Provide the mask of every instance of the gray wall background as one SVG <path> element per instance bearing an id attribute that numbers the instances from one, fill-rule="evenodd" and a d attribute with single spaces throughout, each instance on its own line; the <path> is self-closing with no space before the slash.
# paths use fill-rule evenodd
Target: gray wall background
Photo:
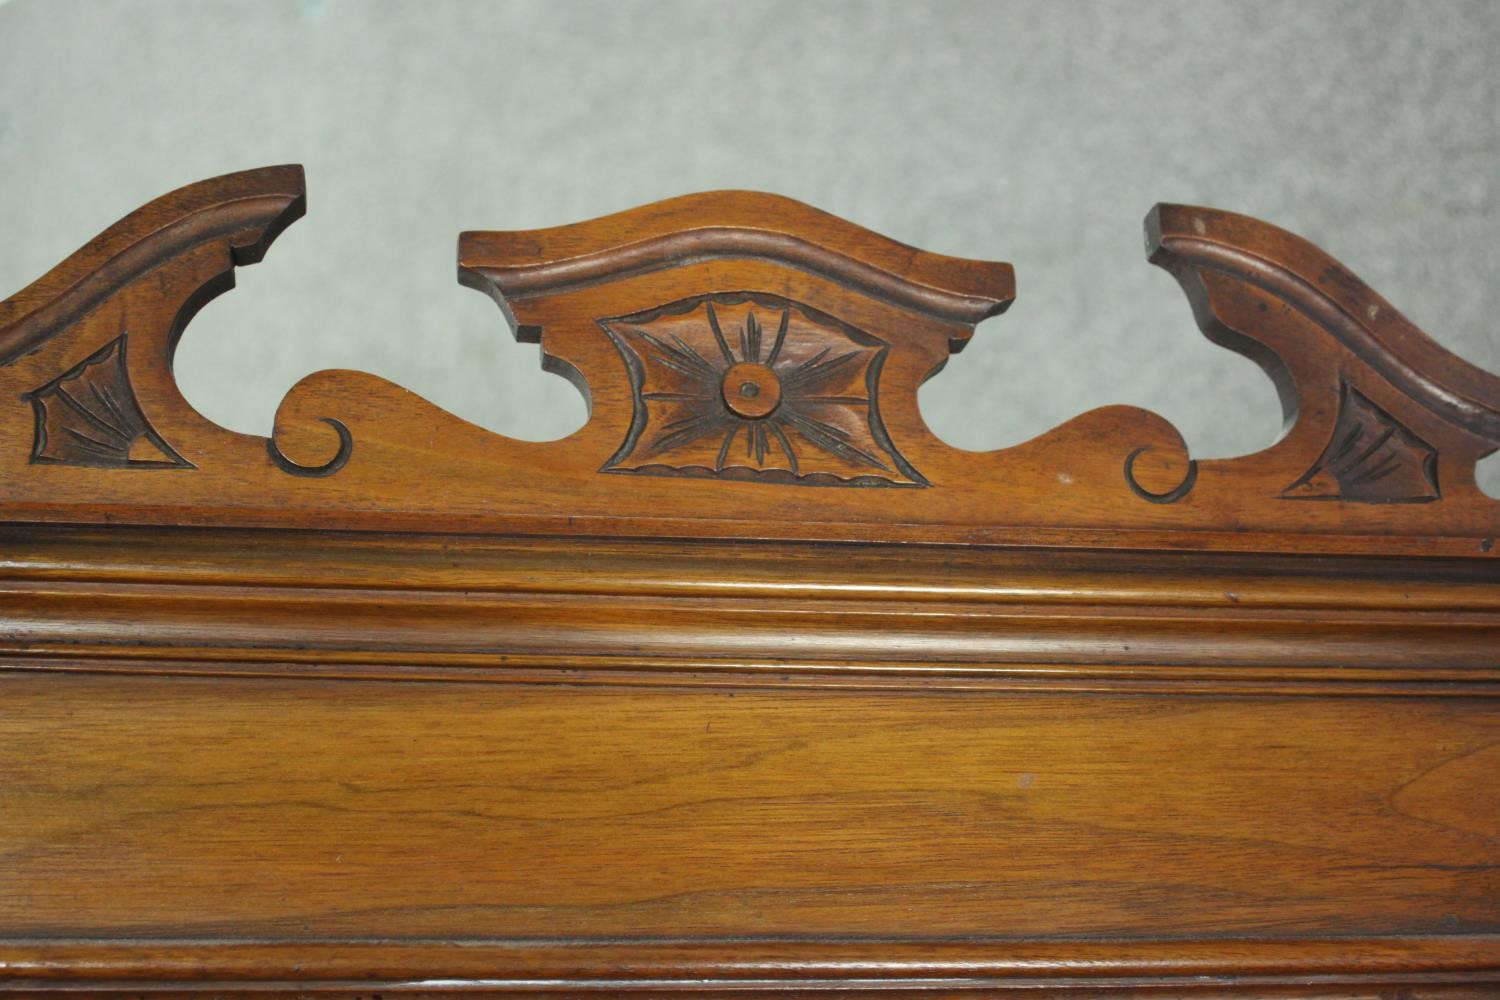
<path id="1" fill-rule="evenodd" d="M 1172 279 L 1143 262 L 1140 221 L 1155 200 L 1197 203 L 1253 214 L 1304 235 L 1339 257 L 1441 342 L 1477 364 L 1500 371 L 1500 267 L 1500 4 L 1484 2 L 735 2 L 429 2 L 140 0 L 12 0 L 0 10 L 0 295 L 10 295 L 136 205 L 184 183 L 248 166 L 300 161 L 308 167 L 310 211 L 258 266 L 239 271 L 240 287 L 198 316 L 179 350 L 179 381 L 206 416 L 238 431 L 269 433 L 276 404 L 295 380 L 319 368 L 353 367 L 378 373 L 487 428 L 532 440 L 559 437 L 583 423 L 584 405 L 570 385 L 539 370 L 535 348 L 512 342 L 492 302 L 454 283 L 454 237 L 463 228 L 530 228 L 578 221 L 684 192 L 736 186 L 782 192 L 924 249 L 1015 262 L 1019 300 L 922 392 L 931 426 L 954 445 L 981 450 L 1020 442 L 1094 406 L 1120 401 L 1155 409 L 1179 425 L 1197 457 L 1226 457 L 1267 446 L 1279 433 L 1279 408 L 1268 379 L 1249 362 L 1203 341 Z M 1500 496 L 1500 464 L 1483 469 L 1487 488 Z"/>

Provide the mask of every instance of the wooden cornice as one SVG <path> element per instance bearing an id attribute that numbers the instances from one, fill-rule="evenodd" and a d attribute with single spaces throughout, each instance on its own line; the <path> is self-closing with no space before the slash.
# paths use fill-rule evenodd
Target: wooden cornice
<path id="1" fill-rule="evenodd" d="M 1161 205 L 1147 219 L 1151 258 L 1177 275 L 1207 336 L 1260 362 L 1279 386 L 1289 426 L 1271 448 L 1232 460 L 1194 460 L 1168 422 L 1146 410 L 1106 405 L 1016 447 L 975 454 L 950 447 L 930 433 L 917 408 L 917 388 L 1014 296 L 1011 266 L 917 251 L 788 199 L 743 191 L 694 195 L 555 230 L 465 233 L 460 242 L 460 279 L 495 297 L 519 337 L 542 343 L 544 367 L 572 379 L 592 405 L 588 425 L 561 442 L 526 443 L 480 429 L 373 375 L 342 370 L 309 375 L 282 402 L 271 440 L 220 429 L 190 407 L 173 378 L 172 353 L 187 321 L 304 210 L 301 168 L 275 166 L 190 185 L 129 216 L 0 308 L 0 386 L 14 403 L 0 415 L 0 520 L 478 534 L 1039 546 L 1162 551 L 1331 551 L 1345 554 L 1493 558 L 1500 506 L 1475 486 L 1474 464 L 1500 444 L 1500 381 L 1440 348 L 1328 256 L 1296 237 L 1254 220 L 1209 209 Z"/>
<path id="2" fill-rule="evenodd" d="M 424 537 L 242 531 L 29 527 L 0 531 L 0 602 L 5 612 L 0 657 L 13 670 L 151 675 L 297 677 L 474 682 L 563 682 L 574 685 L 1173 693 L 1481 697 L 1500 696 L 1500 593 L 1489 561 L 1319 558 L 937 547 L 538 538 L 452 537 L 440 547 Z"/>
<path id="3" fill-rule="evenodd" d="M 955 351 L 966 342 L 974 324 L 1004 311 L 1014 298 L 1014 271 L 1010 264 L 948 257 L 910 247 L 793 200 L 776 195 L 745 191 L 724 191 L 683 196 L 579 224 L 526 232 L 465 232 L 459 238 L 459 280 L 506 302 L 544 295 L 554 295 L 624 278 L 716 259 L 765 259 L 782 263 L 865 294 L 968 329 L 955 339 Z"/>

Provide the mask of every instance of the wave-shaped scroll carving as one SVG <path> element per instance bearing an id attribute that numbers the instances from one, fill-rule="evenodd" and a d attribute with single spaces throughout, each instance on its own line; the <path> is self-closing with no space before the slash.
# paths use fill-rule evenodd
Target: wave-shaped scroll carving
<path id="1" fill-rule="evenodd" d="M 1011 266 L 919 251 L 785 198 L 739 191 L 695 195 L 551 230 L 464 233 L 460 242 L 460 280 L 494 297 L 518 338 L 541 344 L 544 368 L 568 377 L 590 400 L 590 421 L 563 442 L 523 442 L 480 429 L 371 374 L 320 371 L 292 388 L 278 410 L 272 440 L 219 429 L 188 406 L 172 376 L 172 352 L 194 313 L 233 284 L 234 268 L 255 261 L 305 205 L 300 167 L 238 173 L 179 190 L 130 215 L 0 308 L 0 397 L 17 403 L 0 411 L 0 518 L 37 521 L 260 525 L 338 529 L 1001 544 L 1433 554 L 1495 558 L 1500 507 L 1474 486 L 1474 463 L 1500 445 L 1500 380 L 1446 353 L 1322 251 L 1266 223 L 1204 208 L 1160 205 L 1147 220 L 1152 260 L 1176 275 L 1208 337 L 1257 360 L 1279 386 L 1288 430 L 1271 449 L 1230 460 L 1194 459 L 1167 420 L 1135 407 L 1102 406 L 1024 444 L 984 454 L 956 450 L 931 435 L 918 409 L 917 392 L 1015 293 Z M 173 476 L 129 475 L 126 469 L 156 464 L 182 469 Z M 793 490 L 804 485 L 909 488 Z"/>
<path id="2" fill-rule="evenodd" d="M 45 385 L 25 393 L 35 410 L 34 464 L 105 468 L 198 467 L 159 433 L 136 388 L 139 381 L 164 410 L 156 419 L 190 426 L 177 436 L 221 454 L 244 452 L 260 439 L 231 434 L 201 418 L 184 400 L 171 375 L 172 355 L 181 332 L 198 310 L 234 284 L 234 268 L 259 262 L 277 236 L 304 213 L 306 202 L 302 167 L 280 166 L 240 172 L 181 188 L 131 213 L 32 285 L 0 305 L 0 369 L 45 374 Z M 340 428 L 341 449 L 332 461 L 304 466 L 284 456 L 274 440 L 264 442 L 261 461 L 296 476 L 324 476 L 343 466 L 351 446 Z M 132 316 L 129 361 L 124 333 L 104 342 L 83 360 L 72 365 L 70 338 L 90 348 L 105 335 L 114 336 L 121 317 Z"/>
<path id="3" fill-rule="evenodd" d="M 1258 220 L 1200 207 L 1161 205 L 1146 219 L 1150 258 L 1178 278 L 1207 337 L 1258 362 L 1277 385 L 1288 430 L 1278 444 L 1257 456 L 1203 465 L 1211 479 L 1234 476 L 1242 485 L 1264 476 L 1286 475 L 1273 495 L 1282 500 L 1320 500 L 1348 511 L 1351 505 L 1426 505 L 1475 510 L 1483 524 L 1493 519 L 1493 504 L 1474 487 L 1474 468 L 1479 459 L 1500 447 L 1500 379 L 1467 363 L 1438 345 L 1333 258 L 1300 238 Z M 1442 515 L 1412 515 L 1408 518 L 1442 522 Z"/>
<path id="4" fill-rule="evenodd" d="M 232 286 L 232 267 L 257 263 L 278 235 L 306 211 L 305 188 L 301 166 L 283 166 L 247 171 L 193 184 L 150 203 L 118 222 L 30 287 L 0 304 L 0 367 L 36 350 L 143 276 L 205 244 L 221 244 L 227 252 L 230 278 L 216 292 Z"/>
<path id="5" fill-rule="evenodd" d="M 1338 379 L 1337 352 L 1346 352 L 1411 400 L 1458 429 L 1500 448 L 1500 378 L 1469 364 L 1436 343 L 1336 260 L 1303 239 L 1264 222 L 1232 213 L 1188 206 L 1158 205 L 1146 220 L 1150 259 L 1178 277 L 1209 337 L 1260 362 L 1281 389 L 1299 392 L 1291 386 Z M 1288 325 L 1268 316 L 1236 326 L 1227 320 L 1235 293 L 1211 276 L 1227 277 L 1246 287 L 1261 289 L 1314 322 L 1322 333 L 1318 343 L 1288 342 Z"/>

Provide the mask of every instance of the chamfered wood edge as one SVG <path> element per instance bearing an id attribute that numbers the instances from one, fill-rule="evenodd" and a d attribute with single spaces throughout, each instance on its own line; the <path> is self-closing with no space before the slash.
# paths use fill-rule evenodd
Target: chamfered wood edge
<path id="1" fill-rule="evenodd" d="M 193 246 L 227 236 L 234 266 L 258 263 L 277 236 L 306 212 L 305 174 L 301 165 L 283 165 L 241 171 L 190 184 L 160 197 L 125 216 L 22 291 L 0 302 L 0 367 L 35 350 L 133 280 Z M 215 291 L 221 291 L 233 284 L 232 266 L 225 283 Z"/>
<path id="2" fill-rule="evenodd" d="M 105 985 L 69 984 L 49 988 L 23 987 L 11 995 L 57 995 L 63 989 L 70 995 L 106 998 L 181 998 L 211 996 L 220 1000 L 269 996 L 346 998 L 350 1000 L 379 1000 L 388 995 L 411 997 L 524 997 L 530 1000 L 558 1000 L 583 996 L 708 997 L 749 1000 L 770 994 L 799 997 L 831 996 L 876 1000 L 995 997 L 1025 997 L 1034 1000 L 1078 1000 L 1087 996 L 1116 1000 L 1412 1000 L 1494 1000 L 1500 981 L 1491 976 L 1434 976 L 1269 979 L 1253 977 L 1138 978 L 1112 981 L 1083 981 L 1061 977 L 1012 982 L 982 979 L 910 980 L 789 980 L 718 981 L 710 979 L 637 981 L 619 980 L 575 980 L 419 979 L 411 981 L 271 982 L 215 982 L 196 985 L 180 982 Z"/>
<path id="3" fill-rule="evenodd" d="M 700 260 L 728 257 L 759 257 L 781 261 L 864 293 L 960 325 L 949 345 L 956 351 L 966 342 L 975 323 L 1004 311 L 1014 298 L 1014 271 L 1011 264 L 949 257 L 913 248 L 787 197 L 751 191 L 718 191 L 683 196 L 580 223 L 532 231 L 468 231 L 459 237 L 459 281 L 493 296 L 504 307 L 507 301 L 557 293 Z"/>
<path id="4" fill-rule="evenodd" d="M 1466 936 L 1381 938 L 1118 940 L 769 940 L 764 939 L 602 940 L 312 940 L 308 941 L 0 939 L 0 990 L 41 991 L 321 993 L 598 994 L 738 995 L 776 990 L 815 993 L 962 995 L 1090 996 L 1385 997 L 1397 989 L 1401 997 L 1478 997 L 1500 983 L 1500 940 L 1491 934 Z"/>
<path id="5" fill-rule="evenodd" d="M 1077 528 L 1010 526 L 954 528 L 953 538 L 933 538 L 934 530 L 951 526 L 923 524 L 880 525 L 881 537 L 872 540 L 870 524 L 838 521 L 790 522 L 787 530 L 747 533 L 741 521 L 730 531 L 723 520 L 707 522 L 687 517 L 597 516 L 541 512 L 508 512 L 500 524 L 489 514 L 428 515 L 421 512 L 357 509 L 357 523 L 340 525 L 350 531 L 369 534 L 418 533 L 432 537 L 569 538 L 583 545 L 597 540 L 732 541 L 767 543 L 868 545 L 899 550 L 914 546 L 968 547 L 1000 550 L 1013 549 L 1248 555 L 1471 559 L 1477 562 L 1500 562 L 1500 525 L 1483 535 L 1318 533 L 1239 530 L 1148 529 L 1100 526 Z M 281 530 L 295 536 L 326 529 L 331 516 L 325 511 L 225 505 L 185 508 L 163 503 L 132 506 L 128 516 L 100 517 L 96 505 L 61 501 L 14 503 L 1 525 L 183 527 L 226 530 Z"/>
<path id="6" fill-rule="evenodd" d="M 70 995 L 105 998 L 182 998 L 325 997 L 352 1000 L 382 1000 L 386 995 L 439 998 L 524 997 L 533 1000 L 561 1000 L 581 996 L 712 997 L 724 1000 L 752 1000 L 770 994 L 799 997 L 830 996 L 876 1000 L 1006 997 L 1024 997 L 1034 1000 L 1079 1000 L 1085 996 L 1115 1000 L 1471 1000 L 1494 1000 L 1500 981 L 1491 976 L 1433 976 L 1270 979 L 1255 977 L 1138 978 L 1110 981 L 1083 981 L 1061 977 L 1010 982 L 983 979 L 907 980 L 620 980 L 583 980 L 419 979 L 411 981 L 211 983 L 69 984 L 49 988 L 23 987 L 9 995 L 56 995 L 63 989 Z"/>

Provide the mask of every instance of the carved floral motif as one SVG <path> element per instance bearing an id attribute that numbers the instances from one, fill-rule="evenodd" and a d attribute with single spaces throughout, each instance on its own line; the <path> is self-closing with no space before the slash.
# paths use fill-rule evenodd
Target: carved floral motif
<path id="1" fill-rule="evenodd" d="M 626 440 L 601 471 L 722 477 L 815 485 L 868 486 L 926 486 L 926 481 L 894 450 L 878 413 L 878 382 L 889 345 L 881 340 L 801 304 L 774 295 L 737 293 L 699 296 L 646 312 L 599 321 L 627 364 L 636 408 Z"/>

